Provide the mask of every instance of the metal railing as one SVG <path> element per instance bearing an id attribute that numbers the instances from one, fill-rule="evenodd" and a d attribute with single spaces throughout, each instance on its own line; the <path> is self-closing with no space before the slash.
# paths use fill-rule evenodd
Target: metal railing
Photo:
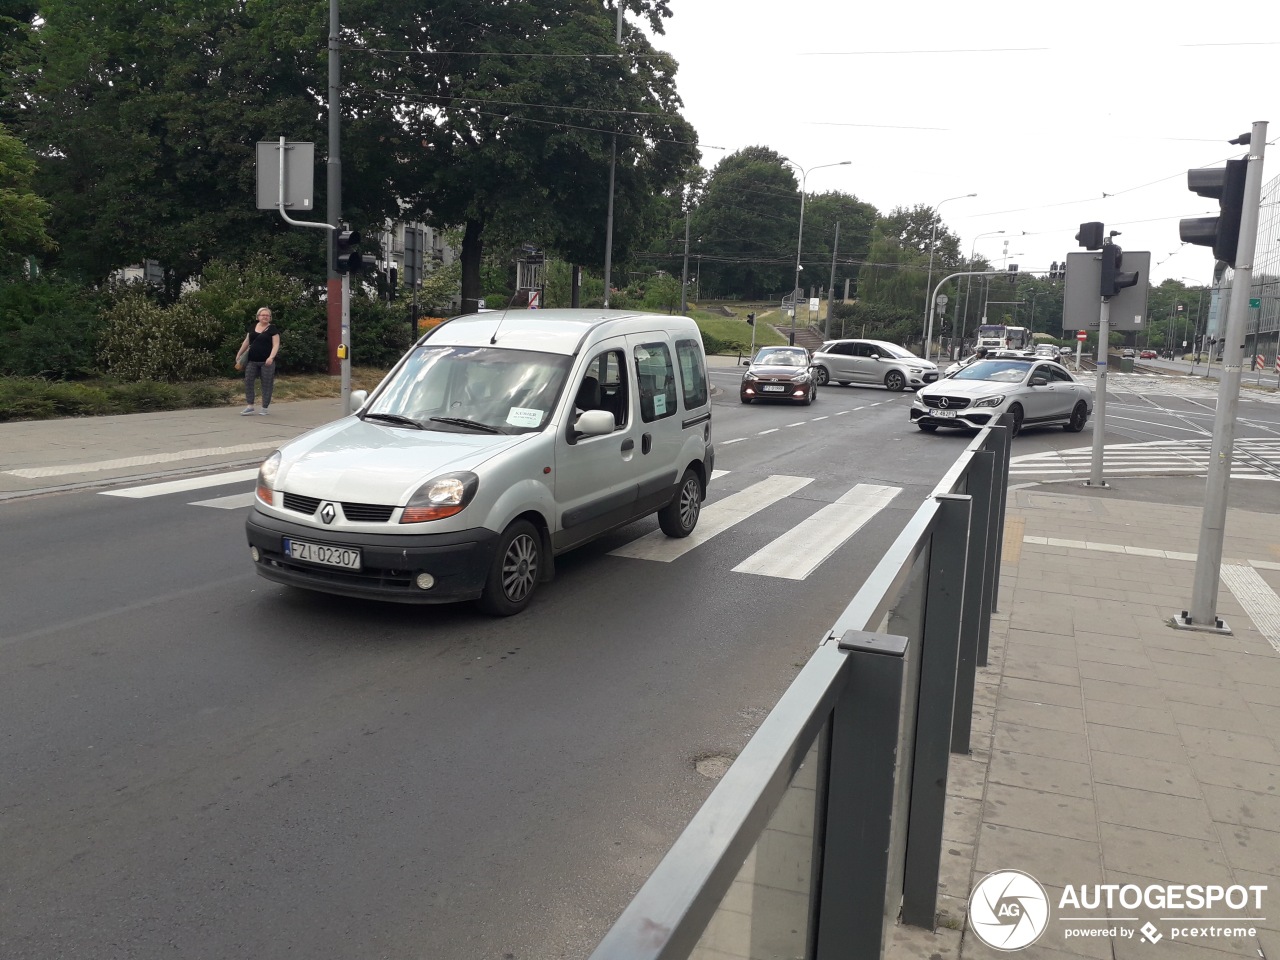
<path id="1" fill-rule="evenodd" d="M 592 955 L 592 960 L 683 960 L 789 958 L 812 960 L 879 960 L 895 922 L 931 929 L 935 926 L 949 754 L 969 752 L 976 666 L 986 665 L 991 613 L 996 608 L 1009 458 L 1009 431 L 1003 419 L 977 436 L 910 520 L 751 740 Z"/>

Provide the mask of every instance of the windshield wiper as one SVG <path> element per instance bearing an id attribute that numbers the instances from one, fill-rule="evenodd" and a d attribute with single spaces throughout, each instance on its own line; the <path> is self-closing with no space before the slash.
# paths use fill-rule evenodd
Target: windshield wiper
<path id="1" fill-rule="evenodd" d="M 499 428 L 489 424 L 465 418 L 441 417 L 430 417 L 430 421 L 466 427 L 484 432 L 496 434 L 502 434 L 506 432 Z"/>
<path id="2" fill-rule="evenodd" d="M 411 418 L 396 414 L 374 412 L 365 414 L 362 419 L 367 420 L 375 420 L 383 421 L 397 425 L 408 426 L 421 430 L 426 429 L 420 421 Z"/>

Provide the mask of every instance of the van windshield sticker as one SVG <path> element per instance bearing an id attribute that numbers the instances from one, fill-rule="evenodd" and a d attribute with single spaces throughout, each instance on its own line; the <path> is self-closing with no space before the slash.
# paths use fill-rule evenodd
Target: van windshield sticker
<path id="1" fill-rule="evenodd" d="M 543 411 L 531 408 L 517 407 L 511 407 L 507 415 L 506 422 L 514 426 L 523 427 L 537 427 L 542 423 Z"/>
<path id="2" fill-rule="evenodd" d="M 666 399 L 665 394 L 655 394 L 653 398 L 654 409 L 655 415 L 662 415 L 666 413 Z"/>

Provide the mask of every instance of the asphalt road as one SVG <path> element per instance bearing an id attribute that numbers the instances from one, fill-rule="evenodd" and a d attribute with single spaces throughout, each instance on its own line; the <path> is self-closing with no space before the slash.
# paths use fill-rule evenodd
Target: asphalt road
<path id="1" fill-rule="evenodd" d="M 243 541 L 243 511 L 200 504 L 248 490 L 244 483 L 137 500 L 80 492 L 0 503 L 5 536 L 0 661 L 0 958 L 49 958 L 434 958 L 585 958 L 715 784 L 695 767 L 699 760 L 736 755 L 912 512 L 969 441 L 959 433 L 924 434 L 907 426 L 909 395 L 868 388 L 825 387 L 813 407 L 737 403 L 737 371 L 715 369 L 717 476 L 707 506 L 778 475 L 809 481 L 678 559 L 665 562 L 613 554 L 657 528 L 646 520 L 557 560 L 557 578 L 519 618 L 492 621 L 468 606 L 415 608 L 333 598 L 280 587 L 255 577 Z M 861 483 L 898 488 L 895 498 L 845 541 L 825 530 L 804 533 L 823 560 L 799 580 L 734 569 Z M 1114 398 L 1118 444 L 1160 425 L 1172 437 L 1200 422 L 1184 409 L 1144 410 L 1137 394 Z M 1056 429 L 1029 430 L 1014 443 L 1018 457 L 1056 457 L 1091 440 Z M 1280 435 L 1275 405 L 1258 414 L 1258 436 Z"/>

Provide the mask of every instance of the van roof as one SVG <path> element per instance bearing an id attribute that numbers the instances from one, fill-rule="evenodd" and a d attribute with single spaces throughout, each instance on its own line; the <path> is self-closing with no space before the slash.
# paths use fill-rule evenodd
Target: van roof
<path id="1" fill-rule="evenodd" d="M 431 343 L 458 345 L 487 345 L 496 332 L 498 344 L 510 348 L 571 355 L 577 351 L 587 335 L 598 328 L 613 328 L 606 331 L 610 336 L 664 329 L 683 328 L 696 335 L 697 325 L 690 318 L 632 311 L 588 308 L 584 309 L 552 309 L 493 311 L 456 317 L 438 326 L 427 334 Z"/>

